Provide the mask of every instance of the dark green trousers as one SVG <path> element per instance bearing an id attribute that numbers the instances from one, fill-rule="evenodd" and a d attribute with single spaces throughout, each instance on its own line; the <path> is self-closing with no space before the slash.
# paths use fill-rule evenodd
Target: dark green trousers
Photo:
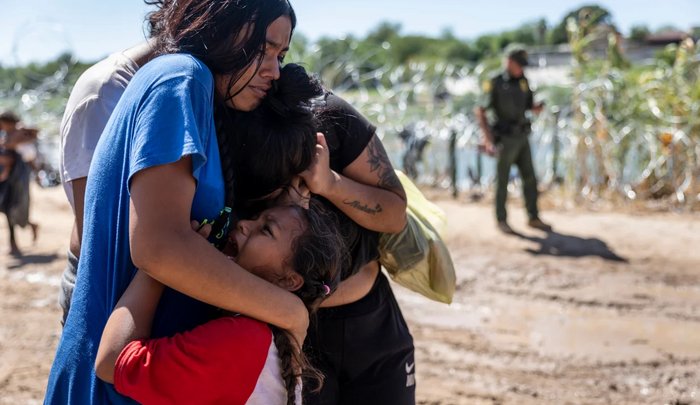
<path id="1" fill-rule="evenodd" d="M 507 191 L 510 169 L 513 164 L 517 165 L 522 181 L 525 203 L 529 218 L 534 219 L 538 217 L 537 200 L 538 195 L 537 182 L 534 171 L 531 152 L 528 137 L 525 135 L 501 136 L 500 147 L 500 152 L 498 157 L 497 170 L 496 211 L 496 216 L 498 221 L 505 221 L 507 217 L 506 207 Z"/>

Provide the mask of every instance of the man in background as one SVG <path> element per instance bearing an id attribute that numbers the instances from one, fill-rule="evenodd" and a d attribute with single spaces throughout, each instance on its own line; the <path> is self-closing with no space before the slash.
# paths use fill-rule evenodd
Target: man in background
<path id="1" fill-rule="evenodd" d="M 528 110 L 538 114 L 544 108 L 542 103 L 534 103 L 533 94 L 524 75 L 524 67 L 528 65 L 527 53 L 522 46 L 513 44 L 508 46 L 505 51 L 504 71 L 483 84 L 484 95 L 482 104 L 475 110 L 483 135 L 485 152 L 492 156 L 497 156 L 497 185 L 495 201 L 498 226 L 501 231 L 508 234 L 514 233 L 507 221 L 506 205 L 508 180 L 511 166 L 516 163 L 522 180 L 524 198 L 529 219 L 528 226 L 550 232 L 552 227 L 540 220 L 537 205 L 538 192 L 528 137 L 531 131 L 530 120 L 525 116 Z M 495 121 L 493 125 L 488 125 L 487 110 L 492 111 Z"/>
<path id="2" fill-rule="evenodd" d="M 37 138 L 38 129 L 25 127 L 20 122 L 20 118 L 12 112 L 7 111 L 0 114 L 0 212 L 5 214 L 8 224 L 10 247 L 10 254 L 17 257 L 23 255 L 16 242 L 15 227 L 25 228 L 28 224 L 32 232 L 33 241 L 36 241 L 38 233 L 38 225 L 29 220 L 30 196 L 30 186 L 31 168 L 29 163 L 25 162 L 22 152 L 25 145 L 35 145 Z"/>

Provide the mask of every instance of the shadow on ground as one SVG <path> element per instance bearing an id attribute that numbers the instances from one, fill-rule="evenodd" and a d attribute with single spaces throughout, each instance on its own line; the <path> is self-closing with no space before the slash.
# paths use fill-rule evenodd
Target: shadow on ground
<path id="1" fill-rule="evenodd" d="M 629 262 L 626 258 L 618 255 L 603 241 L 597 238 L 583 238 L 578 236 L 565 234 L 553 231 L 548 231 L 545 238 L 514 232 L 514 235 L 519 237 L 539 244 L 539 248 L 535 249 L 529 248 L 525 250 L 535 255 L 546 255 L 566 257 L 574 257 L 597 256 L 607 260 L 621 262 Z"/>
<path id="2" fill-rule="evenodd" d="M 38 254 L 30 255 L 14 256 L 8 256 L 13 258 L 12 262 L 7 266 L 7 270 L 17 269 L 25 265 L 34 264 L 46 264 L 50 263 L 54 261 L 58 258 L 58 254 L 47 254 L 49 255 Z"/>

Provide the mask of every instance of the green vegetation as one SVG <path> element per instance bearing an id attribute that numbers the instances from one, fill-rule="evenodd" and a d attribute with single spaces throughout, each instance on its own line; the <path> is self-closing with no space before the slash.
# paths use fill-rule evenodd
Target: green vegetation
<path id="1" fill-rule="evenodd" d="M 620 193 L 629 198 L 669 198 L 678 203 L 697 203 L 700 190 L 700 121 L 697 114 L 700 103 L 700 53 L 693 40 L 687 39 L 678 46 L 670 45 L 659 56 L 655 64 L 648 66 L 632 66 L 626 59 L 621 49 L 618 36 L 614 31 L 595 29 L 590 26 L 590 20 L 570 18 L 567 25 L 569 42 L 574 62 L 572 73 L 575 83 L 571 105 L 572 115 L 570 124 L 573 155 L 570 164 L 568 184 L 577 192 L 591 196 L 610 196 Z M 600 39 L 608 39 L 607 58 L 603 60 L 591 60 L 589 53 L 591 44 Z"/>

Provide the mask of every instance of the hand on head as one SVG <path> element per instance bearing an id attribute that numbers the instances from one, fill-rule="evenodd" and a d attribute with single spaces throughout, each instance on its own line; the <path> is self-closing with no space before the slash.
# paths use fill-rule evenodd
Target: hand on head
<path id="1" fill-rule="evenodd" d="M 338 175 L 330 167 L 330 152 L 323 133 L 317 133 L 317 142 L 314 159 L 308 169 L 299 174 L 304 180 L 308 188 L 312 193 L 320 195 L 328 195 L 332 190 L 338 179 Z"/>

